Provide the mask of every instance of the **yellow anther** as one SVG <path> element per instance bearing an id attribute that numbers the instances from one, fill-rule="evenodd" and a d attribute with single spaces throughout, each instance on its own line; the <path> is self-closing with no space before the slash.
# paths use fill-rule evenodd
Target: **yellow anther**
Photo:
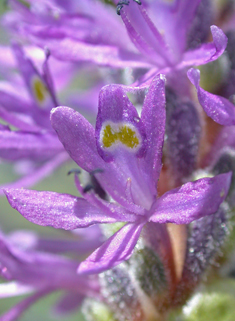
<path id="1" fill-rule="evenodd" d="M 33 82 L 33 91 L 36 98 L 39 102 L 40 103 L 42 104 L 45 100 L 48 94 L 48 90 L 47 88 L 42 81 L 38 78 L 35 78 Z"/>
<path id="2" fill-rule="evenodd" d="M 139 139 L 136 134 L 135 130 L 130 127 L 126 124 L 122 125 L 122 124 L 117 127 L 118 128 L 113 129 L 109 123 L 108 125 L 106 125 L 103 131 L 102 143 L 105 148 L 108 148 L 118 141 L 119 141 L 124 145 L 132 149 L 138 147 L 139 143 Z"/>

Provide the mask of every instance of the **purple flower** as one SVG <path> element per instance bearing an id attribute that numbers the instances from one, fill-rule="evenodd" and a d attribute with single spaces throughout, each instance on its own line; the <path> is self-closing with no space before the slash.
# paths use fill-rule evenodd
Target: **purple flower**
<path id="1" fill-rule="evenodd" d="M 211 178 L 205 178 L 185 184 L 169 191 L 157 198 L 156 184 L 159 178 L 161 167 L 162 150 L 165 131 L 165 83 L 163 75 L 159 75 L 152 82 L 145 98 L 140 117 L 121 85 L 110 85 L 103 88 L 100 93 L 99 100 L 99 108 L 95 130 L 80 114 L 67 107 L 59 107 L 53 110 L 51 114 L 52 125 L 61 141 L 73 160 L 84 170 L 92 174 L 109 197 L 109 200 L 101 198 L 92 189 L 87 192 L 82 188 L 77 177 L 76 184 L 83 197 L 79 198 L 66 194 L 22 190 L 6 189 L 5 192 L 11 206 L 19 211 L 26 219 L 40 225 L 47 225 L 68 230 L 100 223 L 128 222 L 105 242 L 83 262 L 79 266 L 78 273 L 97 273 L 113 267 L 130 257 L 145 224 L 149 222 L 153 224 L 166 223 L 187 224 L 204 216 L 214 214 L 227 195 L 231 178 L 231 173 L 222 174 Z"/>
<path id="2" fill-rule="evenodd" d="M 10 57 L 8 65 L 8 70 L 4 75 L 9 81 L 0 81 L 0 116 L 9 126 L 0 125 L 0 158 L 5 161 L 9 161 L 13 163 L 16 170 L 21 176 L 17 181 L 10 183 L 5 183 L 4 187 L 26 187 L 31 186 L 49 175 L 57 168 L 69 159 L 55 133 L 51 126 L 50 119 L 50 110 L 58 105 L 54 87 L 54 83 L 48 65 L 49 55 L 45 55 L 41 50 L 35 50 L 35 48 L 27 48 L 25 50 L 19 45 L 15 43 L 11 49 L 0 48 L 4 52 Z M 94 96 L 97 101 L 98 94 L 98 90 L 102 85 L 96 85 L 96 87 L 91 89 L 85 96 L 70 96 L 70 102 L 76 107 L 87 115 L 94 121 L 97 111 L 94 105 Z M 52 60 L 51 66 L 57 71 L 52 74 L 56 80 L 56 85 L 59 90 L 63 89 L 73 74 L 70 64 L 56 62 L 51 56 Z M 10 69 L 18 67 L 21 74 L 17 75 Z M 42 64 L 39 63 L 38 58 L 44 56 Z M 24 167 L 23 173 L 17 169 Z M 31 60 L 28 50 L 34 58 Z M 20 166 L 26 162 L 28 166 Z M 82 111 L 78 106 L 84 106 Z M 11 129 L 13 125 L 17 130 Z M 61 73 L 66 74 L 65 78 Z"/>
<path id="3" fill-rule="evenodd" d="M 55 308 L 58 313 L 68 313 L 80 307 L 85 297 L 92 297 L 96 299 L 100 299 L 100 287 L 97 277 L 81 277 L 76 272 L 76 267 L 79 261 L 69 259 L 61 255 L 55 254 L 56 250 L 55 243 L 60 248 L 60 252 L 64 252 L 68 251 L 73 252 L 78 250 L 82 246 L 77 239 L 69 241 L 57 239 L 52 240 L 48 239 L 40 238 L 33 233 L 28 233 L 25 231 L 20 231 L 8 236 L 0 235 L 0 276 L 6 281 L 0 284 L 0 298 L 3 298 L 28 294 L 29 296 L 21 301 L 1 316 L 1 320 L 5 320 L 12 321 L 18 319 L 24 311 L 39 299 L 55 291 L 62 290 L 63 292 L 62 296 L 56 304 Z M 94 243 L 100 240 L 93 238 Z M 88 237 L 86 241 L 90 242 Z"/>
<path id="4" fill-rule="evenodd" d="M 13 162 L 17 165 L 21 160 L 27 160 L 33 165 L 27 167 L 31 170 L 25 172 L 21 178 L 17 181 L 9 184 L 9 186 L 19 187 L 24 186 L 29 186 L 46 176 L 68 159 L 67 155 L 64 152 L 63 147 L 52 130 L 49 118 L 50 110 L 58 104 L 56 99 L 52 81 L 48 66 L 47 56 L 42 67 L 42 72 L 38 71 L 31 59 L 27 57 L 22 48 L 18 44 L 13 44 L 12 49 L 22 77 L 21 80 L 18 76 L 13 77 L 12 73 L 9 73 L 10 82 L 4 82 L 0 83 L 0 117 L 9 124 L 17 128 L 17 130 L 12 130 L 7 126 L 1 126 L 0 131 L 0 158 Z"/>
<path id="5" fill-rule="evenodd" d="M 164 73 L 170 79 L 174 78 L 176 82 L 182 83 L 180 87 L 184 87 L 184 75 L 178 75 L 179 71 L 183 71 L 188 67 L 206 64 L 215 60 L 223 53 L 227 45 L 227 38 L 221 29 L 212 24 L 212 10 L 210 2 L 206 0 L 195 0 L 193 4 L 189 1 L 176 0 L 171 2 L 143 0 L 140 6 L 134 1 L 129 1 L 127 5 L 121 5 L 120 14 L 124 24 L 122 24 L 113 7 L 89 0 L 79 4 L 69 1 L 66 5 L 55 1 L 37 4 L 31 3 L 27 7 L 15 0 L 10 0 L 11 6 L 15 10 L 8 13 L 4 19 L 5 24 L 12 30 L 36 45 L 49 48 L 52 56 L 60 60 L 74 62 L 91 62 L 97 65 L 103 65 L 115 68 L 133 68 L 136 73 L 132 79 L 136 86 L 148 85 L 155 74 Z M 207 101 L 205 95 L 200 100 L 205 112 L 214 120 L 224 125 L 234 124 L 234 111 L 229 104 L 219 104 Z M 213 41 L 205 44 L 210 28 Z"/>
<path id="6" fill-rule="evenodd" d="M 211 30 L 213 42 L 194 45 L 198 38 L 194 40 L 196 29 L 199 40 L 204 41 L 208 33 L 210 20 L 207 16 L 211 6 L 205 0 L 200 7 L 200 0 L 190 1 L 175 0 L 170 3 L 162 1 L 142 1 L 141 6 L 131 0 L 128 5 L 124 5 L 120 11 L 120 14 L 125 26 L 120 22 L 120 17 L 116 15 L 114 8 L 97 2 L 89 1 L 77 3 L 70 1 L 65 5 L 52 0 L 46 3 L 32 3 L 27 7 L 15 0 L 9 0 L 10 3 L 15 10 L 6 15 L 4 21 L 13 31 L 41 47 L 48 47 L 52 55 L 60 60 L 79 61 L 88 61 L 96 64 L 119 68 L 125 67 L 150 69 L 150 73 L 140 81 L 142 82 L 159 72 L 165 73 L 191 66 L 201 65 L 217 59 L 224 51 L 227 43 L 227 39 L 223 32 L 217 27 L 212 25 Z M 119 0 L 115 0 L 116 5 Z M 201 23 L 197 23 L 198 18 Z"/>

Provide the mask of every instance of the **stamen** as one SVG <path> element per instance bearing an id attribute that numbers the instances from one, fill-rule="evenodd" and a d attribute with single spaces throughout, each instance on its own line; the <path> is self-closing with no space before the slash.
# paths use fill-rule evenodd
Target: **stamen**
<path id="1" fill-rule="evenodd" d="M 50 50 L 46 45 L 44 48 L 45 55 L 47 59 L 49 58 L 51 54 Z"/>
<path id="2" fill-rule="evenodd" d="M 43 104 L 46 99 L 48 95 L 48 89 L 45 85 L 41 80 L 39 77 L 35 77 L 33 81 L 33 92 L 35 97 L 39 103 L 39 104 Z"/>
<path id="3" fill-rule="evenodd" d="M 102 199 L 105 200 L 107 200 L 107 195 L 106 193 L 100 185 L 99 183 L 93 175 L 91 178 L 91 182 L 86 185 L 83 189 L 83 193 L 85 194 L 92 190 Z"/>
<path id="4" fill-rule="evenodd" d="M 76 174 L 80 174 L 81 172 L 81 170 L 79 169 L 72 169 L 68 171 L 67 175 L 69 175 L 73 173 Z"/>
<path id="5" fill-rule="evenodd" d="M 117 14 L 120 15 L 121 11 L 121 9 L 122 9 L 124 5 L 129 5 L 130 1 L 129 3 L 129 0 L 122 0 L 118 2 L 116 9 Z M 140 5 L 142 4 L 140 0 L 132 0 L 135 2 L 139 5 Z"/>
<path id="6" fill-rule="evenodd" d="M 88 185 L 91 185 L 95 193 L 102 199 L 107 200 L 108 198 L 106 193 L 104 189 L 103 189 L 98 181 L 94 175 L 98 173 L 102 173 L 105 172 L 101 169 L 98 168 L 90 172 L 91 179 L 91 183 L 86 186 L 84 190 L 86 189 L 88 192 L 91 188 L 87 189 L 87 188 L 91 186 Z M 85 191 L 84 192 L 85 194 Z"/>
<path id="7" fill-rule="evenodd" d="M 95 190 L 95 187 L 91 184 L 87 184 L 83 189 L 83 193 L 86 193 L 90 191 L 91 190 Z"/>

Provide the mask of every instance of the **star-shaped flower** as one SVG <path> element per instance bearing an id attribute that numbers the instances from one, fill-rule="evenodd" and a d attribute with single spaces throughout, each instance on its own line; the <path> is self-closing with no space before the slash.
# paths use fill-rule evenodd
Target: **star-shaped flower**
<path id="1" fill-rule="evenodd" d="M 67 107 L 59 107 L 52 110 L 51 117 L 52 125 L 61 141 L 73 160 L 84 170 L 93 174 L 102 188 L 109 195 L 109 200 L 102 199 L 92 190 L 85 192 L 76 178 L 77 186 L 83 197 L 79 198 L 66 194 L 9 189 L 5 192 L 12 207 L 16 209 L 27 219 L 37 224 L 53 226 L 57 228 L 72 229 L 88 226 L 99 223 L 108 223 L 123 222 L 127 223 L 105 242 L 83 262 L 79 266 L 78 273 L 97 273 L 109 269 L 130 257 L 145 224 L 151 222 L 158 224 L 163 223 L 187 224 L 201 217 L 215 213 L 226 196 L 230 185 L 231 173 L 222 174 L 211 178 L 205 178 L 188 183 L 169 191 L 158 198 L 156 186 L 160 175 L 162 152 L 165 130 L 165 81 L 163 76 L 159 75 L 152 82 L 144 101 L 142 111 L 140 116 L 121 85 L 108 85 L 101 90 L 99 98 L 99 109 L 95 128 L 77 112 Z"/>

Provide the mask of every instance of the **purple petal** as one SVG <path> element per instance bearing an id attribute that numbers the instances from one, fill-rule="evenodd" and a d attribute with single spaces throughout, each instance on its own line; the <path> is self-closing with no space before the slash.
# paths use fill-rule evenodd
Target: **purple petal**
<path id="1" fill-rule="evenodd" d="M 199 86 L 200 78 L 200 70 L 191 68 L 189 69 L 187 74 L 189 79 L 196 88 L 199 102 L 205 111 L 207 115 L 213 119 L 216 122 L 222 125 L 229 126 L 235 124 L 235 106 L 227 99 L 220 96 L 214 95 L 206 91 Z"/>
<path id="2" fill-rule="evenodd" d="M 70 230 L 81 227 L 87 227 L 93 224 L 100 223 L 113 223 L 117 221 L 115 218 L 107 216 L 107 213 L 102 212 L 98 209 L 90 205 L 88 202 L 81 198 L 66 194 L 59 194 L 54 192 L 32 191 L 21 189 L 6 189 L 4 191 L 11 206 L 18 211 L 28 220 L 36 224 L 44 226 L 51 226 L 55 228 L 61 228 L 66 230 Z M 118 216 L 118 222 L 120 219 Z"/>
<path id="3" fill-rule="evenodd" d="M 42 134 L 34 134 L 18 131 L 0 131 L 0 157 L 10 160 L 16 160 L 24 158 L 29 158 L 33 160 L 42 161 L 47 159 L 62 151 L 63 151 L 63 147 L 54 133 L 46 132 Z"/>
<path id="4" fill-rule="evenodd" d="M 109 163 L 104 162 L 102 158 L 98 154 L 96 145 L 94 128 L 92 126 L 86 119 L 77 112 L 67 107 L 59 107 L 52 110 L 51 117 L 52 126 L 56 131 L 61 141 L 73 160 L 82 168 L 89 172 L 97 169 L 103 169 L 103 173 L 97 173 L 96 178 L 104 189 L 118 202 L 122 205 L 132 210 L 134 205 L 137 214 L 139 211 L 143 212 L 143 208 L 136 209 L 135 204 L 125 200 L 128 175 L 124 170 L 120 171 L 120 167 L 116 167 Z M 125 173 L 126 179 L 123 179 L 123 173 Z M 133 184 L 134 187 L 138 188 L 135 184 Z"/>
<path id="5" fill-rule="evenodd" d="M 0 47 L 0 58 L 1 72 L 3 67 L 4 68 L 14 67 L 15 65 L 15 61 L 14 56 L 10 47 L 9 46 L 5 46 L 1 44 Z M 5 70 L 3 69 L 3 70 L 4 72 Z"/>
<path id="6" fill-rule="evenodd" d="M 154 209 L 154 214 L 151 216 L 150 221 L 161 223 L 165 223 L 169 222 L 179 224 L 187 224 L 204 216 L 214 214 L 218 209 L 220 204 L 223 202 L 227 195 L 230 185 L 232 173 L 221 174 L 212 178 L 205 178 L 192 182 L 187 183 L 178 188 L 172 190 L 166 193 L 156 201 L 156 205 Z"/>
<path id="7" fill-rule="evenodd" d="M 22 87 L 17 84 L 13 83 L 13 86 L 15 86 L 15 93 L 12 89 L 6 88 L 3 87 L 5 86 L 1 84 L 0 89 L 0 103 L 8 112 L 29 113 L 30 115 L 30 109 L 32 108 L 32 104 L 29 101 L 22 93 Z"/>
<path id="8" fill-rule="evenodd" d="M 125 25 L 130 38 L 139 51 L 149 58 L 149 59 L 154 65 L 157 61 L 158 66 L 162 67 L 169 63 L 168 60 L 168 52 L 167 47 L 161 34 L 155 27 L 147 13 L 143 8 L 138 6 L 134 3 L 130 2 L 128 6 L 124 6 L 121 11 L 121 16 L 123 21 Z"/>
<path id="9" fill-rule="evenodd" d="M 49 73 L 47 65 L 47 57 L 43 66 L 44 76 L 40 75 L 33 63 L 29 58 L 27 58 L 22 49 L 18 44 L 14 44 L 13 49 L 18 65 L 18 66 L 25 81 L 25 83 L 36 105 L 40 108 L 45 108 L 50 109 L 56 106 L 57 104 L 53 90 Z M 49 79 L 49 84 L 48 82 Z"/>
<path id="10" fill-rule="evenodd" d="M 86 274 L 99 273 L 111 268 L 119 264 L 123 261 L 128 259 L 131 255 L 140 235 L 144 223 L 136 223 L 134 224 L 127 224 L 123 227 L 111 237 L 100 247 L 94 252 L 83 262 L 79 265 L 78 270 L 78 274 Z"/>
<path id="11" fill-rule="evenodd" d="M 60 140 L 71 157 L 77 164 L 85 170 L 89 172 L 94 170 L 98 168 L 105 168 L 105 163 L 102 159 L 97 152 L 95 137 L 95 131 L 91 124 L 82 116 L 77 112 L 67 107 L 58 107 L 53 109 L 51 113 L 51 120 L 52 126 L 57 133 Z"/>
<path id="12" fill-rule="evenodd" d="M 137 54 L 134 47 L 130 42 L 124 28 L 112 7 L 90 1 L 86 1 L 86 3 L 80 3 L 76 8 L 76 13 L 70 13 L 64 12 L 60 7 L 56 9 L 52 8 L 45 10 L 45 4 L 41 6 L 39 2 L 36 7 L 41 9 L 39 15 L 36 10 L 23 10 L 16 5 L 15 12 L 20 12 L 21 16 L 13 15 L 8 14 L 8 19 L 4 19 L 6 24 L 29 39 L 43 48 L 47 47 L 53 56 L 60 60 L 75 61 L 89 61 L 98 64 L 119 67 L 149 67 L 150 65 L 142 59 L 141 55 Z M 60 19 L 52 19 L 52 12 L 57 15 L 60 11 Z M 92 6 L 93 10 L 89 10 Z M 50 23 L 50 28 L 47 27 Z"/>
<path id="13" fill-rule="evenodd" d="M 189 26 L 192 22 L 192 21 L 195 16 L 197 8 L 201 1 L 202 0 L 194 0 L 193 2 L 190 0 L 177 0 L 173 2 L 173 7 L 175 4 L 175 7 L 171 12 L 174 22 L 171 24 L 173 28 L 172 33 L 174 34 L 169 35 L 174 43 L 173 49 L 176 49 L 178 42 L 182 52 L 185 50 L 187 33 L 188 33 Z M 164 22 L 167 27 L 167 19 L 163 19 Z M 181 41 L 178 40 L 181 39 Z"/>
<path id="14" fill-rule="evenodd" d="M 23 118 L 21 115 L 17 115 L 13 113 L 8 111 L 4 108 L 0 106 L 0 116 L 3 120 L 17 128 L 21 129 L 19 130 L 34 132 L 38 132 L 42 130 L 42 128 L 38 126 L 32 121 L 31 117 L 27 117 L 27 115 L 23 115 Z"/>
<path id="15" fill-rule="evenodd" d="M 120 195 L 125 195 L 130 202 L 137 204 L 145 208 L 150 208 L 153 200 L 153 194 L 150 190 L 149 177 L 145 172 L 145 166 L 144 157 L 146 146 L 146 136 L 143 124 L 138 115 L 137 111 L 127 96 L 122 86 L 118 85 L 108 85 L 101 90 L 99 98 L 99 109 L 97 118 L 96 129 L 97 148 L 100 155 L 107 163 L 105 172 L 100 177 L 100 184 L 105 187 L 106 191 L 112 196 L 115 184 L 116 185 L 115 181 L 120 181 L 118 191 Z M 126 192 L 129 188 L 129 198 Z M 109 181 L 112 181 L 111 185 Z"/>
<path id="16" fill-rule="evenodd" d="M 155 183 L 157 181 L 160 174 L 162 158 L 162 149 L 164 140 L 165 128 L 166 115 L 165 104 L 165 80 L 162 75 L 158 75 L 152 82 L 149 89 L 148 93 L 145 99 L 144 104 L 141 115 L 141 118 L 144 124 L 147 138 L 147 148 L 145 158 L 145 162 L 146 170 Z"/>
<path id="17" fill-rule="evenodd" d="M 76 268 L 78 264 L 78 261 L 68 259 L 57 255 L 24 250 L 20 250 L 17 246 L 12 244 L 5 239 L 3 235 L 0 235 L 0 245 L 1 267 L 0 271 L 1 275 L 4 279 L 13 279 L 18 282 L 39 289 L 45 288 L 60 289 L 75 291 L 79 291 L 79 293 L 87 295 L 88 294 L 97 295 L 99 289 L 99 285 L 96 278 L 90 279 L 79 276 L 76 272 Z"/>
<path id="18" fill-rule="evenodd" d="M 84 62 L 91 62 L 100 65 L 108 66 L 116 68 L 150 68 L 152 64 L 145 62 L 142 56 L 136 53 L 129 52 L 118 48 L 114 46 L 88 44 L 80 41 L 68 38 L 63 39 L 55 40 L 53 39 L 44 43 L 43 46 L 46 44 L 52 55 L 56 58 L 60 60 L 66 61 L 77 62 L 81 61 Z"/>
<path id="19" fill-rule="evenodd" d="M 45 252 L 56 253 L 76 253 L 76 255 L 83 256 L 94 251 L 97 247 L 101 245 L 104 240 L 104 238 L 98 225 L 94 225 L 88 228 L 76 230 L 77 234 L 73 238 L 69 239 L 62 239 L 60 238 L 39 236 L 34 231 L 18 230 L 14 231 L 7 236 L 10 243 L 22 249 L 27 250 L 41 251 Z"/>
<path id="20" fill-rule="evenodd" d="M 114 203 L 109 201 L 107 201 L 99 197 L 100 196 L 93 192 L 88 193 L 84 193 L 84 189 L 83 188 L 80 184 L 79 180 L 77 176 L 75 176 L 75 184 L 78 189 L 78 190 L 86 201 L 90 204 L 97 208 L 102 212 L 106 213 L 107 216 L 113 217 L 113 216 L 115 212 L 115 218 L 118 220 L 122 221 L 131 222 L 135 221 L 136 217 L 136 214 L 126 210 L 126 208 L 121 207 L 118 203 Z"/>
<path id="21" fill-rule="evenodd" d="M 172 2 L 158 1 L 152 1 L 149 5 L 149 12 L 151 15 L 151 17 L 158 29 L 159 30 L 164 30 L 164 36 L 167 43 L 170 47 L 174 56 L 176 61 L 180 59 L 182 54 L 185 50 L 187 33 L 190 25 L 195 15 L 196 10 L 201 0 L 194 0 L 193 2 L 189 0 L 177 0 Z"/>
<path id="22" fill-rule="evenodd" d="M 99 107 L 96 124 L 96 135 L 98 152 L 105 161 L 110 161 L 121 152 L 119 148 L 125 148 L 130 154 L 134 153 L 137 157 L 142 157 L 145 150 L 145 134 L 142 122 L 139 117 L 137 111 L 131 102 L 128 98 L 122 86 L 118 85 L 109 85 L 102 88 L 99 95 Z M 113 142 L 111 146 L 107 147 L 104 144 L 101 137 L 102 127 L 104 132 L 108 125 L 111 127 L 111 131 L 117 132 L 120 128 L 114 128 L 120 124 L 120 126 L 130 125 L 135 134 L 138 138 L 138 149 L 135 153 L 135 149 L 131 147 L 126 147 L 123 143 L 117 142 L 119 143 Z"/>
<path id="23" fill-rule="evenodd" d="M 227 38 L 221 29 L 220 29 L 216 26 L 212 25 L 214 26 L 211 26 L 211 31 L 213 39 L 213 42 L 209 43 L 203 44 L 198 48 L 194 50 L 187 51 L 183 56 L 182 61 L 177 67 L 181 68 L 194 65 L 195 66 L 208 63 L 209 62 L 216 60 L 219 56 L 221 56 L 225 49 L 227 45 Z"/>

